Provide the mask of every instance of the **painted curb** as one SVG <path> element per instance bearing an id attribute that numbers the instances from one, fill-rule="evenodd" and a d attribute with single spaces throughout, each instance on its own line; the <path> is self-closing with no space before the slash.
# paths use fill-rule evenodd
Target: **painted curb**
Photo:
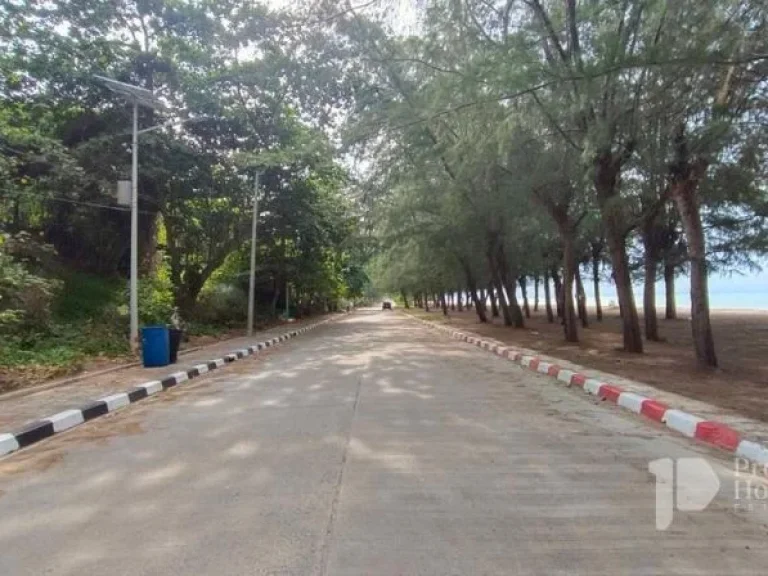
<path id="1" fill-rule="evenodd" d="M 146 382 L 134 387 L 127 391 L 113 394 L 88 403 L 78 408 L 65 410 L 49 417 L 28 423 L 17 431 L 9 433 L 0 433 L 0 457 L 8 454 L 98 417 L 115 411 L 136 402 L 236 361 L 258 353 L 279 343 L 286 341 L 333 320 L 338 316 L 333 316 L 324 320 L 307 325 L 267 340 L 197 365 L 185 371 L 178 371 L 159 380 Z"/>
<path id="2" fill-rule="evenodd" d="M 720 422 L 708 420 L 689 413 L 671 408 L 664 403 L 626 390 L 618 386 L 592 378 L 584 374 L 567 369 L 499 342 L 484 339 L 478 335 L 419 318 L 410 314 L 403 312 L 406 316 L 422 323 L 428 327 L 446 333 L 455 339 L 472 344 L 481 349 L 490 350 L 496 355 L 514 362 L 524 368 L 548 376 L 569 386 L 577 386 L 583 388 L 585 392 L 616 405 L 628 411 L 663 424 L 668 428 L 682 435 L 749 460 L 763 467 L 768 475 L 768 447 L 754 441 L 746 440 L 741 433 L 729 426 Z"/>

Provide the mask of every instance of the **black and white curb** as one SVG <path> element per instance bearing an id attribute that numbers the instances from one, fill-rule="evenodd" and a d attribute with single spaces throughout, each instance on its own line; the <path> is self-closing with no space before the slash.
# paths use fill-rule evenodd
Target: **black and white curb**
<path id="1" fill-rule="evenodd" d="M 78 408 L 63 411 L 46 418 L 31 422 L 15 432 L 7 433 L 0 433 L 0 456 L 8 454 L 86 422 L 124 407 L 221 367 L 279 344 L 317 327 L 333 319 L 329 318 L 269 339 L 248 347 L 236 350 L 222 357 L 198 364 L 187 370 L 173 373 L 160 380 L 143 383 L 125 392 L 117 393 L 89 402 Z"/>

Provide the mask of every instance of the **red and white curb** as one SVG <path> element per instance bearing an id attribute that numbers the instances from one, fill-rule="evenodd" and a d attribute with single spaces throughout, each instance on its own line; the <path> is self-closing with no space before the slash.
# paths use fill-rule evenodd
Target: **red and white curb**
<path id="1" fill-rule="evenodd" d="M 201 375 L 286 341 L 334 319 L 328 318 L 238 350 L 221 357 L 197 365 L 184 371 L 175 372 L 160 380 L 143 383 L 125 392 L 113 394 L 88 403 L 78 408 L 66 410 L 49 417 L 34 421 L 12 433 L 0 433 L 0 457 L 103 415 L 112 412 Z"/>
<path id="2" fill-rule="evenodd" d="M 626 410 L 663 424 L 676 432 L 747 459 L 763 467 L 768 467 L 768 447 L 757 442 L 744 439 L 742 434 L 728 425 L 696 416 L 680 410 L 674 409 L 662 402 L 624 389 L 620 387 L 562 367 L 554 363 L 546 361 L 536 356 L 532 356 L 510 346 L 484 339 L 474 334 L 461 331 L 407 314 L 411 318 L 419 321 L 429 327 L 449 334 L 452 338 L 466 342 L 510 360 L 525 368 L 553 378 L 568 385 L 582 388 L 586 393 L 617 405 Z"/>

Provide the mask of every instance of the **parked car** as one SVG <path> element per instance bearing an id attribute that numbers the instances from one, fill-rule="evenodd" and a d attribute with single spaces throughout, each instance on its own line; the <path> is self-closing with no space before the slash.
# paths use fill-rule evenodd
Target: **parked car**
<path id="1" fill-rule="evenodd" d="M 382 304 L 382 310 L 392 310 L 392 302 L 390 301 L 384 301 Z"/>

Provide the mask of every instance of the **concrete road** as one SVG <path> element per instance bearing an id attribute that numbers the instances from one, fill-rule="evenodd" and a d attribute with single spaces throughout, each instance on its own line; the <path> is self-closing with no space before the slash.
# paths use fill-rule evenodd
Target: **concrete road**
<path id="1" fill-rule="evenodd" d="M 480 350 L 452 341 L 392 312 L 367 311 L 353 314 L 285 345 L 88 424 L 0 461 L 0 574 L 219 575 L 409 575 L 708 574 L 717 575 L 764 574 L 768 563 L 768 521 L 760 500 L 752 500 L 752 509 L 735 509 L 731 463 L 719 455 L 630 416 Z M 703 512 L 677 512 L 669 530 L 655 529 L 655 482 L 647 463 L 664 457 L 704 457 L 712 464 L 724 485 L 717 499 Z"/>

